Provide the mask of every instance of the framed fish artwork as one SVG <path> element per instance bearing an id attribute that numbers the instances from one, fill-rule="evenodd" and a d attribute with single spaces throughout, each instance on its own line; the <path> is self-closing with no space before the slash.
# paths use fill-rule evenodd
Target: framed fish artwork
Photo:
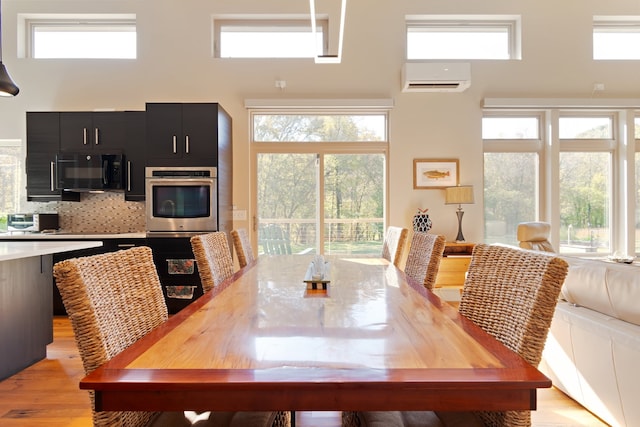
<path id="1" fill-rule="evenodd" d="M 459 163 L 458 159 L 414 159 L 414 166 L 413 189 L 440 189 L 458 185 L 459 179 Z"/>

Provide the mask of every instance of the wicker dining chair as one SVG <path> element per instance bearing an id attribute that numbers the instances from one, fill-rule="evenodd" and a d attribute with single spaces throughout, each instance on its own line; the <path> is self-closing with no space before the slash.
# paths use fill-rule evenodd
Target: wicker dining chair
<path id="1" fill-rule="evenodd" d="M 233 262 L 226 235 L 224 232 L 214 232 L 193 236 L 190 240 L 195 259 L 197 264 L 203 290 L 206 293 L 222 282 L 233 275 Z"/>
<path id="2" fill-rule="evenodd" d="M 231 235 L 233 243 L 234 248 L 237 256 L 240 268 L 242 268 L 251 263 L 255 261 L 254 255 L 249 236 L 245 228 L 239 228 L 231 231 Z"/>
<path id="3" fill-rule="evenodd" d="M 568 270 L 567 262 L 551 253 L 537 252 L 504 246 L 479 244 L 474 249 L 458 312 L 465 316 L 534 366 L 539 364 L 561 287 Z M 343 426 L 376 427 L 435 427 L 460 426 L 527 427 L 531 425 L 530 411 L 472 412 L 391 411 L 387 412 L 343 412 Z"/>
<path id="4" fill-rule="evenodd" d="M 72 258 L 54 264 L 53 274 L 71 323 L 85 372 L 90 373 L 168 319 L 168 314 L 163 293 L 150 248 L 142 246 L 126 250 L 79 258 Z M 264 412 L 215 412 L 198 414 L 193 412 L 149 412 L 93 411 L 93 422 L 95 427 L 198 426 L 223 427 L 253 425 L 266 427 L 288 425 L 288 413 Z M 94 392 L 89 392 L 92 405 L 94 408 Z"/>
<path id="5" fill-rule="evenodd" d="M 395 226 L 389 226 L 386 231 L 383 243 L 382 257 L 392 263 L 397 267 L 399 266 L 407 239 L 408 229 Z"/>
<path id="6" fill-rule="evenodd" d="M 427 289 L 432 290 L 434 286 L 445 247 L 445 236 L 430 234 L 423 232 L 414 232 L 411 241 L 404 272 L 405 270 L 406 275 L 422 283 Z"/>

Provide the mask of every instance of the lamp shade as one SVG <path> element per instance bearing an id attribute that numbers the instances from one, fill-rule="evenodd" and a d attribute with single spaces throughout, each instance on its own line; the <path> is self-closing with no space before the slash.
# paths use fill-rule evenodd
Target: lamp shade
<path id="1" fill-rule="evenodd" d="M 19 89 L 15 83 L 13 82 L 4 65 L 0 59 L 0 96 L 14 96 L 19 93 Z"/>
<path id="2" fill-rule="evenodd" d="M 473 185 L 467 185 L 463 186 L 449 187 L 445 188 L 445 204 L 473 204 L 474 200 Z"/>
<path id="3" fill-rule="evenodd" d="M 0 96 L 8 97 L 9 96 L 14 96 L 18 94 L 19 90 L 17 86 L 13 81 L 7 71 L 2 61 L 2 57 L 1 22 L 2 22 L 1 15 L 1 11 L 2 7 L 0 1 Z"/>

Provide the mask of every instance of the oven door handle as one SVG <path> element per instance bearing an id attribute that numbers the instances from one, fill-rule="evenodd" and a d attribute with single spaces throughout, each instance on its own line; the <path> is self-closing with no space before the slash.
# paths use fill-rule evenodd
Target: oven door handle
<path id="1" fill-rule="evenodd" d="M 217 179 L 212 177 L 210 178 L 147 178 L 147 184 L 152 185 L 178 185 L 185 184 L 185 185 L 202 184 L 207 185 L 214 184 Z"/>

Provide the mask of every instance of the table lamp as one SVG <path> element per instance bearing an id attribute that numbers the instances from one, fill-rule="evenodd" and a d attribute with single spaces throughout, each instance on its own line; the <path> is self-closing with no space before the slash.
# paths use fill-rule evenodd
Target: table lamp
<path id="1" fill-rule="evenodd" d="M 464 242 L 465 240 L 462 231 L 462 220 L 464 213 L 461 207 L 461 204 L 473 204 L 474 200 L 473 185 L 466 185 L 464 186 L 449 187 L 445 188 L 445 204 L 458 204 L 458 208 L 456 212 L 458 220 L 458 231 L 456 239 L 456 242 Z"/>

